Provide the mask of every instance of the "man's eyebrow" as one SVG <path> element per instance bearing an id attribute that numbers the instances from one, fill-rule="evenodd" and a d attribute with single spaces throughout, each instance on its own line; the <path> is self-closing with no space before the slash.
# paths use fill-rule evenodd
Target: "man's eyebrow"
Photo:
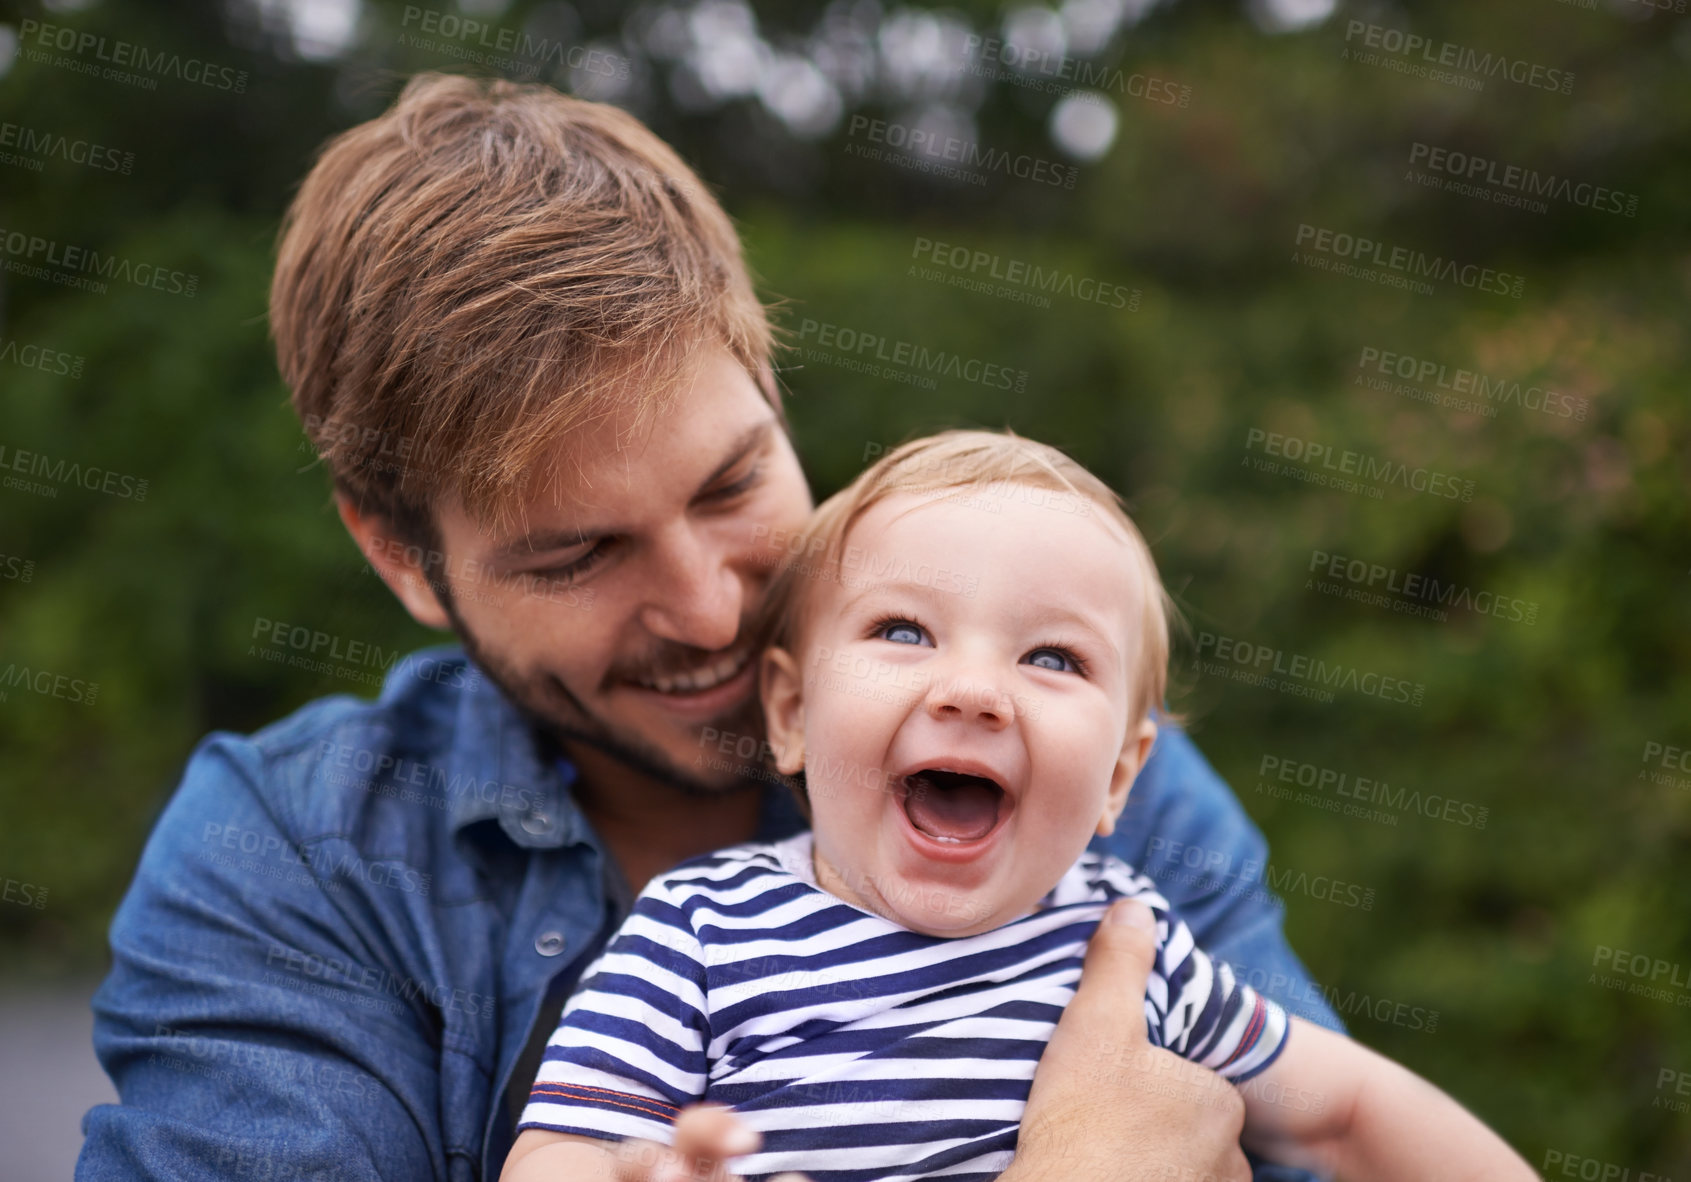
<path id="1" fill-rule="evenodd" d="M 551 527 L 539 529 L 499 545 L 491 555 L 495 561 L 511 561 L 581 545 L 620 532 L 616 526 L 588 527 Z M 772 414 L 748 428 L 732 441 L 724 458 L 699 485 L 689 502 L 694 503 L 707 493 L 721 478 L 754 451 L 767 444 L 777 426 Z"/>
<path id="2" fill-rule="evenodd" d="M 716 482 L 752 452 L 765 444 L 775 430 L 776 422 L 772 414 L 747 429 L 733 442 L 725 459 L 702 481 L 690 502 L 695 501 L 707 493 Z"/>

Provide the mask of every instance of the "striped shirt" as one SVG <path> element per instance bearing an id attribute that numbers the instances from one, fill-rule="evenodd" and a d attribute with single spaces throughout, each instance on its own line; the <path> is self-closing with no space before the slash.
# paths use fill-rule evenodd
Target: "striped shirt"
<path id="1" fill-rule="evenodd" d="M 636 1136 L 668 1144 L 679 1108 L 703 1100 L 728 1105 L 764 1137 L 761 1150 L 734 1163 L 748 1179 L 795 1169 L 817 1182 L 891 1182 L 928 1177 L 984 1182 L 1007 1168 L 1037 1062 L 1078 982 L 1087 941 L 1111 900 L 1127 896 L 1147 903 L 1157 920 L 1157 954 L 1143 1003 L 1150 1041 L 1237 1082 L 1261 1071 L 1278 1055 L 1287 1035 L 1287 1015 L 1202 951 L 1151 882 L 1117 859 L 1087 852 L 1030 914 L 985 933 L 952 939 L 918 934 L 829 894 L 814 883 L 809 833 L 782 842 L 739 846 L 690 861 L 653 880 L 567 1006 L 548 1047 L 520 1125 L 615 1140 Z"/>

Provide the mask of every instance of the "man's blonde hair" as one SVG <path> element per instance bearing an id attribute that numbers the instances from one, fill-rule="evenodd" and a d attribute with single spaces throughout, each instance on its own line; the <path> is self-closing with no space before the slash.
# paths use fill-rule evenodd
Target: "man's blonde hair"
<path id="1" fill-rule="evenodd" d="M 1114 490 L 1059 449 L 1005 431 L 951 430 L 903 444 L 885 455 L 816 509 L 801 534 L 789 541 L 785 557 L 763 605 L 757 635 L 760 645 L 774 645 L 792 652 L 804 635 L 814 581 L 857 578 L 848 568 L 846 539 L 853 525 L 874 506 L 897 494 L 937 494 L 972 489 L 1012 486 L 1063 494 L 1061 502 L 1052 501 L 1053 510 L 1087 514 L 1094 506 L 1123 530 L 1128 548 L 1143 585 L 1137 677 L 1130 671 L 1130 724 L 1161 707 L 1166 690 L 1170 623 L 1176 611 L 1162 584 L 1149 547 Z"/>
<path id="2" fill-rule="evenodd" d="M 530 485 L 552 477 L 560 437 L 616 413 L 648 418 L 678 392 L 678 381 L 702 349 L 724 347 L 752 376 L 781 415 L 771 364 L 772 336 L 728 215 L 685 163 L 635 117 L 610 105 L 569 98 L 545 86 L 441 74 L 414 76 L 387 113 L 343 132 L 326 146 L 286 213 L 270 298 L 270 317 L 280 370 L 309 436 L 340 493 L 410 533 L 429 529 L 434 503 L 454 493 L 482 523 L 507 520 Z"/>

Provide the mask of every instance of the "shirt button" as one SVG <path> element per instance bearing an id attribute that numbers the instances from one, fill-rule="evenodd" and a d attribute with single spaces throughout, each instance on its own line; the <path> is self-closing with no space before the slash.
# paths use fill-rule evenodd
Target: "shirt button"
<path id="1" fill-rule="evenodd" d="M 541 835 L 547 833 L 551 829 L 552 823 L 550 817 L 542 811 L 535 809 L 525 814 L 521 822 L 523 830 L 532 835 Z"/>
<path id="2" fill-rule="evenodd" d="M 557 931 L 547 931 L 536 937 L 535 948 L 540 955 L 547 957 L 553 957 L 558 955 L 564 950 L 566 943 L 564 935 Z"/>

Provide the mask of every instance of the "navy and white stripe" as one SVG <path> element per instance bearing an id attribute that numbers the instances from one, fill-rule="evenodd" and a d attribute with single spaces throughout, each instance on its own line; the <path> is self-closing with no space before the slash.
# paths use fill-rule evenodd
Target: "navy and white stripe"
<path id="1" fill-rule="evenodd" d="M 1287 1016 L 1200 949 L 1150 881 L 1116 859 L 1086 853 L 1033 912 L 992 931 L 959 939 L 920 935 L 845 902 L 815 886 L 809 833 L 780 843 L 740 846 L 685 863 L 646 886 L 630 916 L 569 1002 L 548 1047 L 521 1125 L 610 1139 L 637 1137 L 668 1143 L 679 1107 L 706 1100 L 731 1106 L 765 1138 L 760 1152 L 735 1162 L 748 1179 L 794 1169 L 819 1182 L 888 1182 L 935 1177 L 961 1182 L 991 1179 L 1008 1166 L 1037 1060 L 1078 982 L 1086 944 L 1110 900 L 1140 898 L 1157 916 L 1158 954 L 1143 1003 L 1151 1041 L 1238 1082 L 1266 1068 L 1285 1044 Z"/>

